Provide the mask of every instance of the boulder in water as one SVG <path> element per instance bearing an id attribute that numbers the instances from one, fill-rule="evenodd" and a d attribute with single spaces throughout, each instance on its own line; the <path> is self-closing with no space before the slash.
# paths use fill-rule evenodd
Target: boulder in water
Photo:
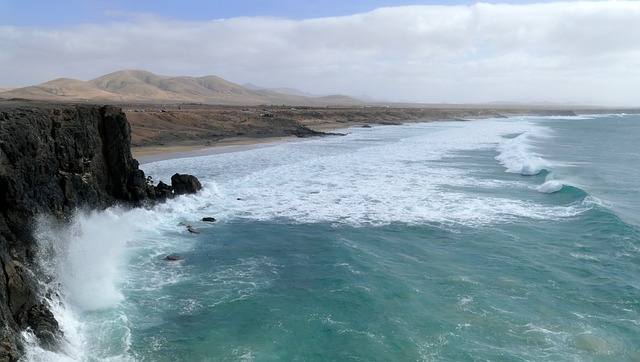
<path id="1" fill-rule="evenodd" d="M 204 222 L 214 222 L 217 220 L 213 217 L 203 217 L 202 220 Z"/>
<path id="2" fill-rule="evenodd" d="M 200 231 L 199 230 L 195 228 L 190 225 L 187 225 L 187 230 L 191 233 L 196 234 L 200 234 Z"/>
<path id="3" fill-rule="evenodd" d="M 202 189 L 202 186 L 198 179 L 195 176 L 186 174 L 181 174 L 175 173 L 171 178 L 171 185 L 173 189 L 175 195 L 193 194 Z"/>
<path id="4" fill-rule="evenodd" d="M 153 188 L 154 190 L 154 195 L 156 199 L 160 200 L 164 200 L 169 199 L 173 197 L 173 187 L 168 185 L 161 181 Z"/>
<path id="5" fill-rule="evenodd" d="M 183 257 L 176 255 L 168 255 L 163 258 L 166 261 L 176 261 L 183 260 Z"/>

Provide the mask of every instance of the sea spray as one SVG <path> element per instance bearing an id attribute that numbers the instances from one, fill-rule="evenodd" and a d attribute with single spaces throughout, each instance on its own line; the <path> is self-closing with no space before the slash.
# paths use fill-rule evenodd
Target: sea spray
<path id="1" fill-rule="evenodd" d="M 44 277 L 41 282 L 44 293 L 43 300 L 48 303 L 63 333 L 59 350 L 52 352 L 39 347 L 35 336 L 29 330 L 23 334 L 26 347 L 25 361 L 67 361 L 90 360 L 129 361 L 134 359 L 130 352 L 131 340 L 130 322 L 123 292 L 129 284 L 141 275 L 148 279 L 140 282 L 152 289 L 179 280 L 179 272 L 171 268 L 157 268 L 157 264 L 166 255 L 185 248 L 183 243 L 177 248 L 171 234 L 187 234 L 186 228 L 180 225 L 180 221 L 195 221 L 190 218 L 203 203 L 197 203 L 195 195 L 185 195 L 150 208 L 132 208 L 114 207 L 104 210 L 78 210 L 64 223 L 49 216 L 40 216 L 35 223 L 34 235 L 38 243 L 37 268 Z M 209 183 L 197 197 L 203 197 L 205 205 L 209 205 L 216 192 L 215 184 Z M 137 256 L 135 266 L 129 263 L 132 253 Z M 139 268 L 146 268 L 145 274 L 140 272 Z"/>
<path id="2" fill-rule="evenodd" d="M 25 340 L 28 347 L 26 358 L 31 361 L 52 361 L 81 360 L 101 357 L 102 344 L 108 345 L 110 352 L 107 356 L 120 356 L 126 359 L 128 344 L 126 317 L 110 310 L 124 299 L 119 289 L 121 270 L 126 263 L 126 244 L 132 239 L 135 232 L 135 218 L 130 215 L 133 211 L 117 208 L 111 208 L 103 211 L 78 211 L 66 222 L 60 222 L 50 217 L 42 216 L 38 218 L 35 234 L 39 249 L 38 261 L 42 274 L 46 276 L 43 287 L 46 292 L 46 299 L 59 324 L 64 337 L 60 344 L 60 350 L 56 353 L 39 348 L 31 335 L 25 333 Z M 90 314 L 102 314 L 99 324 L 91 324 Z M 119 353 L 114 352 L 114 339 L 122 340 Z"/>
<path id="3" fill-rule="evenodd" d="M 134 225 L 132 220 L 123 216 L 124 210 L 114 208 L 103 211 L 77 212 L 68 224 L 60 226 L 50 222 L 40 222 L 36 236 L 39 243 L 44 265 L 61 286 L 73 308 L 80 311 L 89 311 L 107 308 L 121 301 L 123 297 L 117 288 L 118 278 L 124 259 L 125 245 L 134 237 Z"/>
<path id="4" fill-rule="evenodd" d="M 106 341 L 98 347 L 83 345 L 75 360 L 309 360 L 603 360 L 637 360 L 638 351 L 638 226 L 625 223 L 615 215 L 620 202 L 599 203 L 590 190 L 612 185 L 611 172 L 595 172 L 593 166 L 576 159 L 576 155 L 596 159 L 608 171 L 621 157 L 607 148 L 588 149 L 603 133 L 602 129 L 582 136 L 578 147 L 567 147 L 567 138 L 587 125 L 560 119 L 552 140 L 538 139 L 536 121 L 513 119 L 382 127 L 353 131 L 349 136 L 294 143 L 233 154 L 167 161 L 145 165 L 145 171 L 157 178 L 175 169 L 175 162 L 199 175 L 209 186 L 197 195 L 172 200 L 151 210 L 128 211 L 121 215 L 123 225 L 132 225 L 136 237 L 126 244 L 119 260 L 128 263 L 115 278 L 117 291 L 126 298 L 111 307 L 74 313 L 85 341 Z M 529 177 L 509 173 L 495 160 L 496 148 L 508 137 L 527 133 L 526 146 L 543 160 L 548 172 Z M 536 192 L 536 186 L 552 181 L 567 182 L 560 192 L 549 194 Z M 636 203 L 638 198 L 626 192 L 638 187 L 609 190 Z M 630 168 L 627 181 L 637 183 L 638 171 Z M 185 222 L 203 231 L 198 235 L 187 233 Z M 162 259 L 169 253 L 181 256 L 183 260 L 169 262 Z M 579 170 L 585 171 L 583 187 L 575 182 Z M 215 216 L 217 223 L 200 222 L 202 216 Z M 633 150 L 636 140 L 625 143 Z M 564 124 L 569 130 L 555 133 Z"/>

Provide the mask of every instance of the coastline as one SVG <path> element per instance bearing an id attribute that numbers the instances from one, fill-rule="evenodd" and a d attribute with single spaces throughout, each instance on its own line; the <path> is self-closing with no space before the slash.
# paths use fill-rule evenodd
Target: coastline
<path id="1" fill-rule="evenodd" d="M 132 156 L 142 165 L 148 163 L 172 159 L 194 157 L 231 152 L 235 152 L 262 147 L 267 147 L 277 143 L 297 140 L 297 138 L 291 137 L 271 137 L 259 138 L 232 137 L 208 144 L 196 143 L 187 141 L 185 142 L 176 141 L 169 144 L 155 146 L 131 147 Z"/>
<path id="2" fill-rule="evenodd" d="M 157 106 L 141 105 L 135 107 L 123 104 L 122 107 L 131 126 L 132 148 L 135 157 L 146 163 L 148 156 L 198 151 L 202 149 L 232 145 L 250 145 L 297 137 L 312 137 L 350 127 L 387 125 L 446 120 L 469 120 L 481 118 L 504 117 L 519 115 L 574 115 L 573 111 L 568 109 L 542 109 L 534 107 L 490 107 L 446 106 L 380 107 L 317 107 L 263 106 L 252 108 L 236 106 L 196 105 L 166 106 L 161 109 Z M 179 153 L 176 157 L 185 157 Z"/>
<path id="3" fill-rule="evenodd" d="M 133 156 L 141 163 L 145 163 L 174 158 L 180 158 L 236 151 L 251 147 L 263 147 L 274 142 L 282 142 L 340 132 L 345 129 L 355 127 L 372 127 L 420 122 L 463 121 L 492 118 L 506 118 L 516 116 L 571 116 L 588 113 L 600 113 L 606 110 L 583 107 L 504 106 L 442 105 L 397 105 L 393 107 L 374 106 L 348 107 L 316 107 L 264 106 L 249 108 L 239 106 L 201 105 L 164 106 L 161 110 L 157 106 L 139 105 L 132 111 L 133 106 L 122 104 L 123 109 L 131 126 Z"/>
<path id="4" fill-rule="evenodd" d="M 20 332 L 29 329 L 44 343 L 52 343 L 59 330 L 52 312 L 36 298 L 40 285 L 24 266 L 34 262 L 36 244 L 28 226 L 37 214 L 50 214 L 62 219 L 68 217 L 77 207 L 102 208 L 117 202 L 140 202 L 147 197 L 144 173 L 133 159 L 132 155 L 144 163 L 162 160 L 238 151 L 258 147 L 268 147 L 278 142 L 303 142 L 301 138 L 321 136 L 321 132 L 340 132 L 350 127 L 374 127 L 421 122 L 456 121 L 527 115 L 577 115 L 572 111 L 543 110 L 527 112 L 518 110 L 499 113 L 493 110 L 437 110 L 432 117 L 426 117 L 423 109 L 412 113 L 406 110 L 314 109 L 306 110 L 304 116 L 317 115 L 314 119 L 289 117 L 285 112 L 275 117 L 256 116 L 230 119 L 207 113 L 206 122 L 192 117 L 196 113 L 185 111 L 144 113 L 146 122 L 131 126 L 131 119 L 118 107 L 108 106 L 9 102 L 4 109 L 0 124 L 6 169 L 0 176 L 0 185 L 7 185 L 3 201 L 5 219 L 0 230 L 0 257 L 5 278 L 0 278 L 0 321 L 7 327 L 0 336 L 0 361 L 4 355 L 17 360 L 22 352 Z M 132 131 L 139 131 L 139 136 L 150 135 L 147 139 L 132 137 Z M 139 143 L 131 148 L 133 140 Z M 151 123 L 161 120 L 165 123 Z"/>
<path id="5" fill-rule="evenodd" d="M 266 147 L 285 142 L 295 142 L 305 139 L 293 136 L 272 136 L 258 137 L 233 136 L 220 139 L 220 140 L 203 142 L 199 141 L 180 141 L 178 140 L 160 145 L 142 146 L 132 146 L 131 151 L 133 156 L 141 165 L 148 163 L 172 159 L 194 157 L 233 152 L 238 152 L 251 149 Z M 327 122 L 307 126 L 312 130 L 325 133 L 329 136 L 333 133 L 339 133 L 343 130 L 354 127 L 363 126 L 362 123 Z"/>

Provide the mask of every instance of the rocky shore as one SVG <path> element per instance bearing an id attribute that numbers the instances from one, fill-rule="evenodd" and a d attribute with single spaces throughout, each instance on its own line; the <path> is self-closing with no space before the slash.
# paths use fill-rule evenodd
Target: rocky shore
<path id="1" fill-rule="evenodd" d="M 175 174 L 175 184 L 170 186 L 162 183 L 152 187 L 131 154 L 131 130 L 125 114 L 115 106 L 46 104 L 31 102 L 14 102 L 2 101 L 0 105 L 0 269 L 0 361 L 17 361 L 24 353 L 20 332 L 28 329 L 32 330 L 44 348 L 54 348 L 60 332 L 57 323 L 44 298 L 45 291 L 40 289 L 37 281 L 40 277 L 35 260 L 38 253 L 36 241 L 32 233 L 35 216 L 42 214 L 52 215 L 63 223 L 78 207 L 105 208 L 116 203 L 122 203 L 137 206 L 155 199 L 162 199 L 180 193 L 194 192 L 201 186 L 193 176 Z"/>
<path id="2" fill-rule="evenodd" d="M 201 148 L 213 146 L 224 139 L 242 137 L 252 140 L 275 137 L 305 137 L 319 135 L 324 131 L 347 126 L 397 124 L 411 121 L 456 120 L 523 115 L 575 115 L 576 111 L 563 108 L 479 107 L 345 107 L 321 108 L 277 106 L 243 107 L 200 105 L 82 105 L 11 101 L 0 101 L 0 269 L 0 361 L 17 361 L 24 353 L 20 332 L 31 329 L 44 348 L 54 348 L 60 332 L 37 281 L 41 277 L 35 264 L 38 248 L 32 232 L 35 217 L 42 214 L 52 215 L 64 223 L 78 207 L 102 209 L 117 203 L 137 206 L 185 193 L 196 192 L 201 186 L 194 176 L 175 174 L 170 185 L 161 182 L 153 186 L 132 156 L 131 147 L 167 146 L 186 143 Z M 592 110 L 580 110 L 584 113 L 599 113 Z"/>

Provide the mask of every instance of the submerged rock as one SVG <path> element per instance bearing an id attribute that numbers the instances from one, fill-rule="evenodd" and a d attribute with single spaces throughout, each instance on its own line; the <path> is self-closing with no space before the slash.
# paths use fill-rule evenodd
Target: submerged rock
<path id="1" fill-rule="evenodd" d="M 190 225 L 187 225 L 187 230 L 191 233 L 196 234 L 200 234 L 200 231 L 199 230 L 195 228 Z"/>
<path id="2" fill-rule="evenodd" d="M 178 261 L 183 260 L 183 257 L 176 255 L 168 255 L 163 258 L 166 261 Z"/>

